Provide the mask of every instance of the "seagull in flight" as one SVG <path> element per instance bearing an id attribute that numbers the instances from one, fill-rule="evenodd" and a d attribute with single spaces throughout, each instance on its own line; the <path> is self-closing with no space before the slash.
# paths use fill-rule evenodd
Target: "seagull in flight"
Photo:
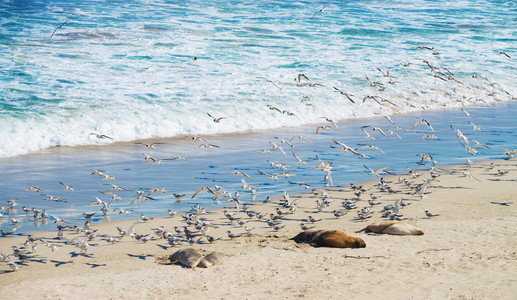
<path id="1" fill-rule="evenodd" d="M 217 118 L 213 116 L 209 113 L 207 113 L 208 116 L 212 118 L 215 123 L 220 123 L 222 120 L 228 118 L 226 117 L 219 117 Z"/>
<path id="2" fill-rule="evenodd" d="M 364 167 L 369 170 L 371 175 L 380 176 L 378 175 L 387 173 L 390 174 L 390 172 L 384 170 L 390 166 L 388 166 L 374 170 L 370 168 L 363 164 Z"/>
<path id="3" fill-rule="evenodd" d="M 422 119 L 422 120 L 414 122 L 414 123 L 411 129 L 413 129 L 417 126 L 415 125 L 426 125 L 431 131 L 435 132 L 435 131 L 432 127 L 429 121 L 428 121 L 424 119 Z"/>
<path id="4" fill-rule="evenodd" d="M 66 20 L 66 21 L 57 27 L 56 28 L 53 32 L 50 37 L 51 38 L 53 37 L 57 30 L 63 28 L 64 25 L 68 23 L 68 20 Z"/>
<path id="5" fill-rule="evenodd" d="M 311 19 L 314 19 L 317 14 L 320 13 L 324 12 L 325 9 L 327 5 L 324 6 L 320 9 L 314 13 Z"/>
<path id="6" fill-rule="evenodd" d="M 472 115 L 467 111 L 463 108 L 461 108 L 461 112 L 462 110 L 465 114 L 465 117 L 471 117 L 469 118 L 480 119 Z"/>
<path id="7" fill-rule="evenodd" d="M 114 139 L 108 136 L 103 134 L 92 133 L 89 135 L 94 135 L 99 139 L 109 139 L 113 140 Z"/>

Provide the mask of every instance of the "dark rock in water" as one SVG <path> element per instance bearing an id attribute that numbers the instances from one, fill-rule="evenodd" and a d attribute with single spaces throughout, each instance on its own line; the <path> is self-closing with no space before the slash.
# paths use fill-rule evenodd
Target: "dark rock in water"
<path id="1" fill-rule="evenodd" d="M 349 248 L 362 248 L 367 247 L 365 243 L 361 238 L 350 236 L 338 230 L 314 230 L 310 231 L 303 231 L 291 239 L 297 242 L 304 242 L 308 243 L 313 246 L 318 247 L 326 247 Z"/>

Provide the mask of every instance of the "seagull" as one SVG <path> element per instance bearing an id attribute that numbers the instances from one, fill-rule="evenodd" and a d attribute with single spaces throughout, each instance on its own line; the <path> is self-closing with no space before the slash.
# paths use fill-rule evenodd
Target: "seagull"
<path id="1" fill-rule="evenodd" d="M 316 226 L 308 226 L 303 223 L 300 223 L 301 229 L 305 231 L 306 230 L 308 230 L 313 228 Z"/>
<path id="2" fill-rule="evenodd" d="M 382 135 L 386 137 L 387 136 L 383 131 L 382 129 L 377 127 L 373 127 L 372 130 L 373 131 L 377 131 L 382 134 Z"/>
<path id="3" fill-rule="evenodd" d="M 281 226 L 277 224 L 275 224 L 271 227 L 276 231 L 277 231 L 285 227 L 287 225 L 283 225 Z"/>
<path id="4" fill-rule="evenodd" d="M 220 238 L 215 238 L 209 235 L 207 235 L 206 238 L 209 243 L 213 243 L 214 241 L 222 239 L 219 237 Z"/>
<path id="5" fill-rule="evenodd" d="M 437 139 L 437 136 L 433 134 L 426 134 L 422 135 L 419 139 L 419 141 L 422 141 L 424 139 Z"/>
<path id="6" fill-rule="evenodd" d="M 391 130 L 388 130 L 388 135 L 390 136 L 394 136 L 398 138 L 399 139 L 401 139 L 401 137 L 396 133 Z"/>
<path id="7" fill-rule="evenodd" d="M 463 171 L 463 175 L 466 177 L 469 177 L 474 179 L 478 181 L 482 181 L 472 175 L 469 171 Z"/>
<path id="8" fill-rule="evenodd" d="M 264 77 L 256 77 L 259 79 L 265 79 L 265 81 L 272 84 L 277 88 L 281 90 L 283 89 L 276 84 L 276 83 L 269 79 Z"/>
<path id="9" fill-rule="evenodd" d="M 203 142 L 208 143 L 208 141 L 201 137 L 197 136 L 193 136 L 192 135 L 191 140 L 195 141 L 199 141 Z"/>
<path id="10" fill-rule="evenodd" d="M 84 218 L 89 220 L 90 219 L 98 212 L 93 212 L 95 213 L 89 213 L 91 214 L 86 213 L 82 213 L 82 214 Z"/>
<path id="11" fill-rule="evenodd" d="M 273 145 L 272 146 L 271 150 L 279 151 L 283 153 L 285 156 L 286 154 L 282 148 L 273 142 L 271 142 L 269 143 Z"/>
<path id="12" fill-rule="evenodd" d="M 314 13 L 311 19 L 315 19 L 314 18 L 318 13 L 322 13 L 326 7 L 328 5 L 323 6 L 321 9 L 320 9 Z"/>
<path id="13" fill-rule="evenodd" d="M 338 125 L 334 122 L 334 121 L 327 117 L 321 117 L 323 118 L 329 123 L 331 123 L 338 131 L 339 129 Z"/>
<path id="14" fill-rule="evenodd" d="M 155 145 L 160 144 L 164 144 L 162 143 L 149 143 L 149 144 L 141 142 L 136 143 L 134 144 L 139 144 L 144 145 L 146 149 L 155 149 Z"/>
<path id="15" fill-rule="evenodd" d="M 344 216 L 346 213 L 347 212 L 343 212 L 335 210 L 333 211 L 333 215 L 337 218 Z"/>
<path id="16" fill-rule="evenodd" d="M 299 73 L 295 79 L 296 83 L 297 81 L 297 86 L 301 86 L 301 81 L 303 78 L 310 81 L 310 79 L 304 74 Z"/>
<path id="17" fill-rule="evenodd" d="M 476 119 L 480 119 L 472 115 L 467 111 L 465 109 L 461 108 L 461 112 L 462 110 L 465 114 L 465 117 L 470 117 Z"/>
<path id="18" fill-rule="evenodd" d="M 244 176 L 251 180 L 253 180 L 249 175 L 243 172 L 235 170 L 228 172 L 228 174 L 231 174 L 239 176 Z"/>
<path id="19" fill-rule="evenodd" d="M 370 139 L 374 139 L 376 138 L 372 136 L 364 129 L 369 127 L 371 126 L 361 126 L 361 130 L 366 134 L 366 138 Z"/>
<path id="20" fill-rule="evenodd" d="M 116 208 L 112 210 L 114 211 L 113 212 L 117 211 L 117 210 L 119 211 L 118 214 L 128 214 L 132 212 L 136 212 L 135 210 L 129 209 L 124 209 Z"/>
<path id="21" fill-rule="evenodd" d="M 108 136 L 103 134 L 92 133 L 89 135 L 94 135 L 99 139 L 109 139 L 113 140 L 114 139 Z"/>
<path id="22" fill-rule="evenodd" d="M 435 132 L 435 131 L 432 127 L 429 121 L 428 121 L 424 119 L 422 119 L 422 120 L 414 122 L 414 123 L 411 129 L 413 129 L 417 126 L 415 125 L 426 125 L 431 131 Z"/>
<path id="23" fill-rule="evenodd" d="M 482 128 L 479 126 L 478 126 L 475 124 L 469 121 L 468 122 L 472 127 L 473 125 L 473 130 L 481 131 L 484 129 Z"/>
<path id="24" fill-rule="evenodd" d="M 288 183 L 293 184 L 299 185 L 301 187 L 305 187 L 303 188 L 307 189 L 311 186 L 309 184 L 305 183 L 301 183 L 290 181 L 288 181 Z"/>
<path id="25" fill-rule="evenodd" d="M 296 138 L 296 139 L 301 140 L 306 140 L 312 143 L 313 143 L 312 140 L 311 140 L 304 136 L 293 136 L 289 141 L 289 142 L 293 142 L 291 141 Z"/>
<path id="26" fill-rule="evenodd" d="M 298 164 L 305 164 L 307 161 L 302 160 L 300 157 L 298 157 L 294 151 L 291 151 L 291 152 L 293 156 L 297 161 Z"/>
<path id="27" fill-rule="evenodd" d="M 208 187 L 202 187 L 204 188 L 200 188 L 195 191 L 191 198 L 192 200 L 199 192 L 204 191 L 205 191 L 213 195 L 214 195 L 213 191 Z"/>
<path id="28" fill-rule="evenodd" d="M 118 178 L 117 178 L 114 176 L 113 176 L 106 174 L 101 174 L 105 177 L 101 179 L 104 180 L 118 180 Z"/>
<path id="29" fill-rule="evenodd" d="M 234 234 L 230 232 L 232 231 L 227 231 L 228 237 L 231 239 L 233 239 L 241 236 L 243 234 Z"/>
<path id="30" fill-rule="evenodd" d="M 374 175 L 378 177 L 381 174 L 387 173 L 390 174 L 390 172 L 384 170 L 388 168 L 390 166 L 388 166 L 374 170 L 370 168 L 363 164 L 363 168 L 364 167 L 369 170 L 370 170 L 370 173 L 368 174 Z"/>
<path id="31" fill-rule="evenodd" d="M 152 217 L 147 217 L 143 214 L 141 214 L 140 217 L 142 221 L 146 222 L 153 219 Z"/>
<path id="32" fill-rule="evenodd" d="M 368 148 L 373 150 L 377 150 L 381 152 L 381 153 L 385 153 L 384 151 L 377 147 L 372 145 L 363 145 L 354 149 L 357 150 L 363 148 Z"/>
<path id="33" fill-rule="evenodd" d="M 219 118 L 214 117 L 209 113 L 206 114 L 213 119 L 213 122 L 218 123 L 220 123 L 220 121 L 227 118 L 228 117 L 217 117 Z"/>
<path id="34" fill-rule="evenodd" d="M 43 196 L 47 196 L 47 200 L 52 201 L 59 201 L 65 203 L 67 203 L 67 201 L 60 198 L 59 197 L 47 194 Z"/>
<path id="35" fill-rule="evenodd" d="M 315 219 L 311 216 L 309 216 L 308 219 L 309 222 L 313 223 L 321 221 L 323 219 Z"/>
<path id="36" fill-rule="evenodd" d="M 93 170 L 91 174 L 89 175 L 97 175 L 104 176 L 103 172 L 105 171 L 99 170 Z"/>
<path id="37" fill-rule="evenodd" d="M 433 214 L 431 213 L 427 210 L 426 209 L 425 213 L 428 218 L 434 217 L 435 216 L 439 216 L 439 214 Z"/>
<path id="38" fill-rule="evenodd" d="M 504 51 L 499 51 L 499 54 L 505 55 L 507 58 L 511 58 L 510 55 L 509 55 Z"/>
<path id="39" fill-rule="evenodd" d="M 502 176 L 508 174 L 508 171 L 504 170 L 497 170 L 497 175 Z"/>
<path id="40" fill-rule="evenodd" d="M 70 191 L 74 191 L 74 187 L 72 186 L 67 185 L 61 182 L 59 182 L 60 184 L 64 186 L 64 190 Z"/>
<path id="41" fill-rule="evenodd" d="M 22 190 L 24 191 L 33 191 L 38 192 L 42 190 L 42 189 L 36 186 L 30 186 L 32 187 L 28 187 L 24 189 Z"/>
<path id="42" fill-rule="evenodd" d="M 316 129 L 316 134 L 318 134 L 320 130 L 326 130 L 330 129 L 330 126 L 326 125 L 324 126 L 318 126 Z"/>
<path id="43" fill-rule="evenodd" d="M 335 87 L 333 87 L 333 88 L 335 92 L 339 92 L 340 94 L 345 96 L 349 101 L 355 104 L 355 102 L 351 97 L 351 95 L 347 93 L 342 91 Z"/>
<path id="44" fill-rule="evenodd" d="M 66 20 L 66 21 L 57 27 L 56 28 L 51 35 L 50 38 L 52 38 L 58 29 L 63 28 L 64 25 L 68 23 L 68 20 Z"/>
<path id="45" fill-rule="evenodd" d="M 209 144 L 203 143 L 205 144 L 201 144 L 197 147 L 210 148 L 220 148 L 220 146 L 213 144 Z"/>

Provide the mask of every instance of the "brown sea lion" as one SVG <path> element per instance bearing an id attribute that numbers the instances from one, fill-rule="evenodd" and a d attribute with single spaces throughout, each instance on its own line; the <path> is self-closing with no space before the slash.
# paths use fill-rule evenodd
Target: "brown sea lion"
<path id="1" fill-rule="evenodd" d="M 349 248 L 362 248 L 367 247 L 365 243 L 361 238 L 355 237 L 350 236 L 338 230 L 308 230 L 302 232 L 296 236 L 291 239 L 297 242 L 306 242 L 315 247 L 326 247 Z"/>
<path id="2" fill-rule="evenodd" d="M 382 234 L 401 235 L 422 235 L 425 233 L 421 229 L 411 224 L 403 222 L 390 221 L 380 223 L 368 225 L 367 227 L 359 231 L 365 231 L 366 233 L 371 232 Z"/>

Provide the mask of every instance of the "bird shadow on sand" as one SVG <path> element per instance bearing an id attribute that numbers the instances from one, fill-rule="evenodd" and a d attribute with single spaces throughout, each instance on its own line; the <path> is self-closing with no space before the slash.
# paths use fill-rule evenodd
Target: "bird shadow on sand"
<path id="1" fill-rule="evenodd" d="M 486 179 L 489 181 L 500 181 L 509 182 L 513 182 L 517 181 L 517 179 Z"/>
<path id="2" fill-rule="evenodd" d="M 472 188 L 461 186 L 443 186 L 433 185 L 433 188 L 448 189 L 474 189 Z"/>
<path id="3" fill-rule="evenodd" d="M 98 264 L 90 263 L 86 263 L 86 265 L 90 266 L 92 268 L 102 267 L 106 267 L 108 265 L 104 264 Z"/>
<path id="4" fill-rule="evenodd" d="M 87 257 L 88 258 L 92 258 L 94 257 L 93 254 L 84 253 L 78 252 L 80 253 L 76 252 L 70 252 L 71 257 L 73 258 L 79 256 Z"/>
<path id="5" fill-rule="evenodd" d="M 149 257 L 153 257 L 154 256 L 147 254 L 149 255 L 141 255 L 127 254 L 129 257 L 136 258 L 143 260 L 145 260 Z"/>
<path id="6" fill-rule="evenodd" d="M 59 266 L 71 263 L 73 263 L 73 261 L 62 261 L 54 260 L 50 260 L 50 262 L 55 264 L 55 267 L 59 267 Z"/>
<path id="7" fill-rule="evenodd" d="M 155 245 L 164 250 L 167 250 L 169 247 L 165 245 L 156 244 L 158 245 Z"/>

